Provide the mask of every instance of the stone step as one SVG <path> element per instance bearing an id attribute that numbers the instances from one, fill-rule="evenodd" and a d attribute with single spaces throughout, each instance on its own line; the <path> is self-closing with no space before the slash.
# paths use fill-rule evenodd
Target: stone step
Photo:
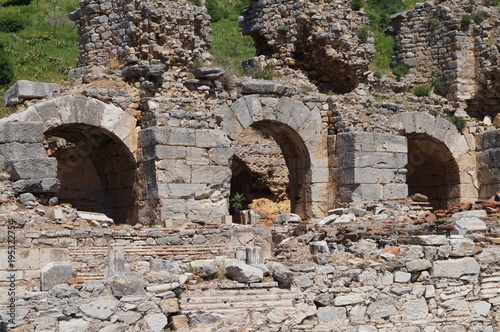
<path id="1" fill-rule="evenodd" d="M 265 311 L 271 309 L 280 309 L 293 310 L 294 300 L 299 296 L 300 292 L 296 289 L 287 290 L 289 289 L 271 288 L 273 289 L 251 289 L 229 290 L 217 290 L 211 289 L 204 291 L 199 290 L 191 291 L 186 291 L 182 294 L 180 302 L 181 309 L 184 314 L 191 314 L 198 313 L 228 315 L 246 312 L 249 310 Z"/>

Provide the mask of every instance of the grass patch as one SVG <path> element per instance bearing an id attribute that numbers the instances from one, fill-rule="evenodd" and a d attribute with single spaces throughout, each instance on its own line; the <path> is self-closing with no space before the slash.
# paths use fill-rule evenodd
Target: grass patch
<path id="1" fill-rule="evenodd" d="M 405 65 L 398 65 L 392 69 L 392 72 L 398 79 L 405 76 L 409 73 L 409 67 Z"/>
<path id="2" fill-rule="evenodd" d="M 452 116 L 444 118 L 446 119 L 456 126 L 457 129 L 460 130 L 466 127 L 466 120 L 460 117 L 454 115 Z"/>
<path id="3" fill-rule="evenodd" d="M 0 42 L 3 46 L 0 57 L 0 62 L 9 63 L 12 69 L 12 75 L 8 83 L 4 78 L 0 83 L 0 99 L 9 86 L 18 80 L 28 80 L 46 82 L 61 82 L 66 80 L 69 70 L 75 67 L 76 59 L 78 55 L 77 32 L 75 24 L 68 19 L 66 15 L 78 7 L 78 0 L 61 0 L 39 1 L 34 2 L 26 0 L 0 0 Z"/>
<path id="4" fill-rule="evenodd" d="M 412 89 L 412 93 L 415 95 L 420 97 L 429 95 L 431 91 L 431 89 L 429 86 L 421 85 L 420 86 L 416 86 Z"/>

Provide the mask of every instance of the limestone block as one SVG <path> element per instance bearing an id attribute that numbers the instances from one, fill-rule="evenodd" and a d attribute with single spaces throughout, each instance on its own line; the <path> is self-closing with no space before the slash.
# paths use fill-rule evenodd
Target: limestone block
<path id="1" fill-rule="evenodd" d="M 215 113 L 220 116 L 223 120 L 221 126 L 229 138 L 234 139 L 245 129 L 238 120 L 236 116 L 234 115 L 232 111 L 225 102 Z"/>
<path id="2" fill-rule="evenodd" d="M 289 223 L 287 222 L 294 223 L 298 223 L 302 221 L 301 217 L 299 215 L 291 213 L 285 213 L 283 214 L 278 214 L 276 217 L 276 223 L 278 224 Z"/>
<path id="3" fill-rule="evenodd" d="M 172 324 L 176 331 L 189 331 L 189 325 L 187 316 L 183 315 L 175 315 L 177 316 L 172 316 Z"/>
<path id="4" fill-rule="evenodd" d="M 252 118 L 253 122 L 256 122 L 264 120 L 264 118 L 262 112 L 262 105 L 260 96 L 256 95 L 250 95 L 244 97 L 247 107 Z"/>
<path id="5" fill-rule="evenodd" d="M 13 122 L 0 122 L 0 142 L 5 143 L 42 143 L 43 137 L 44 127 L 42 123 Z"/>
<path id="6" fill-rule="evenodd" d="M 184 219 L 187 212 L 187 204 L 186 200 L 180 199 L 162 199 L 161 214 L 162 218 L 167 219 L 165 218 L 180 219 Z"/>
<path id="7" fill-rule="evenodd" d="M 112 324 L 114 325 L 109 325 L 105 326 L 98 331 L 100 332 L 123 332 L 127 331 L 129 326 L 127 325 L 116 325 Z"/>
<path id="8" fill-rule="evenodd" d="M 239 282 L 246 283 L 261 282 L 263 278 L 263 271 L 260 269 L 249 265 L 237 260 L 230 260 L 225 263 L 225 267 L 227 272 L 227 277 L 231 279 Z"/>
<path id="9" fill-rule="evenodd" d="M 361 184 L 354 186 L 354 190 L 352 190 L 352 201 L 374 201 L 383 199 L 383 189 L 382 185 L 376 184 Z"/>
<path id="10" fill-rule="evenodd" d="M 392 315 L 396 315 L 398 312 L 392 300 L 389 299 L 385 300 L 375 301 L 368 306 L 367 313 L 370 318 L 370 319 L 385 318 L 389 317 Z"/>
<path id="11" fill-rule="evenodd" d="M 253 120 L 249 110 L 246 102 L 244 98 L 240 98 L 230 107 L 231 111 L 233 115 L 239 122 L 243 128 L 246 128 L 250 126 L 253 122 Z"/>
<path id="12" fill-rule="evenodd" d="M 319 323 L 322 324 L 336 322 L 343 321 L 347 318 L 346 309 L 343 307 L 339 307 L 339 308 L 331 306 L 325 306 L 327 307 L 322 307 L 318 308 L 316 315 L 317 315 Z"/>
<path id="13" fill-rule="evenodd" d="M 210 162 L 210 163 L 215 165 L 222 166 L 229 166 L 230 164 L 231 157 L 232 157 L 234 153 L 232 149 L 230 148 L 213 148 L 208 151 Z"/>
<path id="14" fill-rule="evenodd" d="M 193 166 L 192 171 L 192 176 L 191 183 L 225 183 L 231 176 L 231 172 L 230 168 L 222 166 Z"/>
<path id="15" fill-rule="evenodd" d="M 432 271 L 434 277 L 453 278 L 458 278 L 464 275 L 474 275 L 480 273 L 480 266 L 474 258 L 470 257 L 455 259 L 442 260 L 433 262 L 433 266 Z"/>
<path id="16" fill-rule="evenodd" d="M 496 130 L 491 130 L 483 132 L 478 135 L 478 147 L 480 150 L 484 150 L 497 147 L 500 147 L 500 129 L 494 129 Z"/>
<path id="17" fill-rule="evenodd" d="M 19 180 L 14 183 L 12 189 L 17 193 L 23 193 L 27 192 L 34 193 L 55 193 L 59 190 L 60 184 L 59 180 L 56 178 L 45 178 L 43 179 Z"/>
<path id="18" fill-rule="evenodd" d="M 160 302 L 160 308 L 162 311 L 170 314 L 180 312 L 180 308 L 178 299 L 176 298 L 167 298 L 169 299 L 165 299 Z"/>
<path id="19" fill-rule="evenodd" d="M 138 275 L 131 273 L 124 273 L 122 274 L 118 274 L 108 278 L 108 282 L 113 294 L 115 297 L 132 296 L 140 296 L 144 295 L 146 285 L 144 279 Z"/>
<path id="20" fill-rule="evenodd" d="M 468 218 L 462 218 L 456 221 L 455 220 L 454 227 L 452 233 L 454 234 L 463 235 L 468 233 L 481 232 L 485 232 L 489 229 L 488 228 L 484 221 L 481 220 L 475 217 L 472 217 Z M 487 211 L 481 210 L 485 212 Z"/>
<path id="21" fill-rule="evenodd" d="M 6 167 L 12 180 L 29 179 L 55 178 L 57 174 L 57 159 L 53 158 L 41 158 L 39 159 L 22 159 L 14 160 L 7 162 Z"/>
<path id="22" fill-rule="evenodd" d="M 113 298 L 100 298 L 89 303 L 81 305 L 79 308 L 85 315 L 91 318 L 103 320 L 107 319 L 116 312 L 119 303 L 120 302 Z"/>
<path id="23" fill-rule="evenodd" d="M 4 106 L 12 106 L 23 102 L 24 100 L 37 99 L 43 98 L 51 95 L 58 85 L 54 83 L 46 83 L 34 82 L 26 80 L 19 80 L 12 86 L 9 89 L 4 96 Z"/>
<path id="24" fill-rule="evenodd" d="M 47 158 L 47 153 L 43 147 L 42 143 L 20 143 L 14 142 L 10 143 L 0 144 L 0 155 L 4 156 L 6 160 L 11 160 L 24 159 L 28 156 L 34 159 L 40 159 Z"/>
<path id="25" fill-rule="evenodd" d="M 404 198 L 408 197 L 408 185 L 404 183 L 390 183 L 383 186 L 383 195 L 384 199 L 389 199 Z"/>
<path id="26" fill-rule="evenodd" d="M 465 211 L 454 213 L 452 216 L 453 219 L 472 218 L 486 218 L 487 216 L 487 212 L 484 210 L 472 210 L 468 211 Z"/>
<path id="27" fill-rule="evenodd" d="M 143 148 L 153 146 L 160 145 L 164 145 L 168 143 L 170 132 L 168 127 L 160 127 L 156 126 L 152 127 L 142 130 L 139 134 L 139 146 Z"/>
<path id="28" fill-rule="evenodd" d="M 50 262 L 43 267 L 40 272 L 40 289 L 43 291 L 47 291 L 51 289 L 56 285 L 64 283 L 73 277 L 72 272 L 72 262 Z"/>
<path id="29" fill-rule="evenodd" d="M 428 260 L 424 259 L 420 259 L 418 260 L 414 260 L 406 263 L 407 270 L 410 272 L 424 271 L 432 267 L 432 263 Z"/>
<path id="30" fill-rule="evenodd" d="M 407 138 L 403 136 L 390 135 L 386 134 L 375 133 L 374 136 L 375 151 L 382 152 L 386 152 L 407 153 L 408 151 Z"/>
<path id="31" fill-rule="evenodd" d="M 230 141 L 227 137 L 224 132 L 220 130 L 210 129 L 199 129 L 195 131 L 195 135 L 196 147 L 203 148 L 230 148 Z"/>
<path id="32" fill-rule="evenodd" d="M 394 276 L 394 281 L 397 283 L 406 283 L 410 282 L 411 278 L 411 274 L 409 273 L 404 272 L 400 271 L 397 271 Z"/>
<path id="33" fill-rule="evenodd" d="M 186 164 L 189 165 L 208 165 L 210 161 L 209 158 L 208 154 L 206 149 L 202 148 L 187 147 L 186 150 Z"/>
<path id="34" fill-rule="evenodd" d="M 158 332 L 163 331 L 165 327 L 168 323 L 168 319 L 166 315 L 162 313 L 152 313 L 148 314 L 143 318 L 149 328 L 151 332 Z"/>
<path id="35" fill-rule="evenodd" d="M 448 238 L 444 235 L 415 235 L 417 236 L 412 236 L 410 239 L 410 244 L 422 245 L 427 246 L 437 246 L 444 245 L 448 243 Z"/>
<path id="36" fill-rule="evenodd" d="M 16 258 L 15 265 L 16 269 L 24 270 L 25 269 L 31 270 L 40 268 L 40 249 L 34 249 L 16 248 Z M 0 262 L 0 267 L 7 269 L 8 267 L 7 260 L 5 259 Z M 6 252 L 5 253 L 4 257 L 7 257 L 7 250 L 0 249 Z"/>
<path id="37" fill-rule="evenodd" d="M 422 297 L 417 299 L 407 301 L 403 306 L 401 310 L 409 317 L 413 319 L 425 319 L 429 311 L 429 309 L 426 300 Z"/>
<path id="38" fill-rule="evenodd" d="M 361 303 L 365 301 L 366 300 L 366 296 L 367 295 L 359 293 L 361 294 L 353 294 L 340 296 L 336 296 L 334 300 L 334 305 L 337 306 L 346 306 Z"/>
<path id="39" fill-rule="evenodd" d="M 281 96 L 290 94 L 289 90 L 292 89 L 286 85 L 282 82 L 276 81 L 272 81 L 257 79 L 241 79 L 238 83 L 242 94 L 252 94 L 273 95 L 277 95 Z"/>
<path id="40" fill-rule="evenodd" d="M 59 324 L 59 331 L 64 332 L 76 332 L 87 331 L 89 326 L 90 326 L 90 322 L 86 321 L 82 319 L 70 319 L 72 320 L 64 321 L 66 320 L 61 320 Z"/>
<path id="41" fill-rule="evenodd" d="M 206 191 L 206 184 L 173 183 L 169 183 L 165 184 L 161 182 L 158 186 L 158 192 L 159 198 L 164 199 L 182 199 L 197 198 L 205 195 Z"/>

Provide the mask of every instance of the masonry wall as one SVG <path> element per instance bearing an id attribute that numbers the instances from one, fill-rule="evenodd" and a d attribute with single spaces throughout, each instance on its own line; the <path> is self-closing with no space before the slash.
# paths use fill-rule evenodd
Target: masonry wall
<path id="1" fill-rule="evenodd" d="M 479 190 L 479 196 L 482 198 L 489 198 L 499 191 L 500 191 L 500 129 L 483 132 L 484 133 L 478 134 L 477 155 L 478 177 L 480 185 Z"/>
<path id="2" fill-rule="evenodd" d="M 54 158 L 49 158 L 43 146 L 43 133 L 44 127 L 42 123 L 12 122 L 0 122 L 0 170 L 7 171 L 12 181 L 14 181 L 13 188 L 18 194 L 28 192 L 42 194 L 42 193 L 55 194 L 59 188 L 59 181 L 57 178 L 57 160 Z"/>
<path id="3" fill-rule="evenodd" d="M 336 187 L 336 198 L 337 202 L 370 201 L 397 198 L 405 198 L 408 194 L 408 187 L 406 183 L 406 169 L 408 148 L 406 138 L 401 136 L 386 134 L 363 132 L 352 132 L 336 135 L 333 171 Z"/>
<path id="4" fill-rule="evenodd" d="M 148 200 L 158 201 L 158 222 L 165 222 L 171 226 L 191 220 L 203 220 L 209 222 L 220 222 L 221 217 L 228 214 L 229 208 L 228 204 L 230 179 L 231 175 L 230 160 L 232 153 L 229 140 L 222 131 L 214 129 L 199 129 L 175 127 L 162 127 L 156 126 L 140 131 L 140 146 L 142 151 L 143 167 L 150 169 L 148 181 Z"/>

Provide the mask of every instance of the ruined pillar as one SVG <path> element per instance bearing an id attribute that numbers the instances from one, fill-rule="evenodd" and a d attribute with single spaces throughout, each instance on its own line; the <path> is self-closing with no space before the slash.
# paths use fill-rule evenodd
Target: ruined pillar
<path id="1" fill-rule="evenodd" d="M 125 254 L 124 250 L 125 244 L 117 243 L 113 243 L 108 248 L 108 272 L 107 276 L 110 277 L 116 274 L 123 273 L 125 272 Z"/>

